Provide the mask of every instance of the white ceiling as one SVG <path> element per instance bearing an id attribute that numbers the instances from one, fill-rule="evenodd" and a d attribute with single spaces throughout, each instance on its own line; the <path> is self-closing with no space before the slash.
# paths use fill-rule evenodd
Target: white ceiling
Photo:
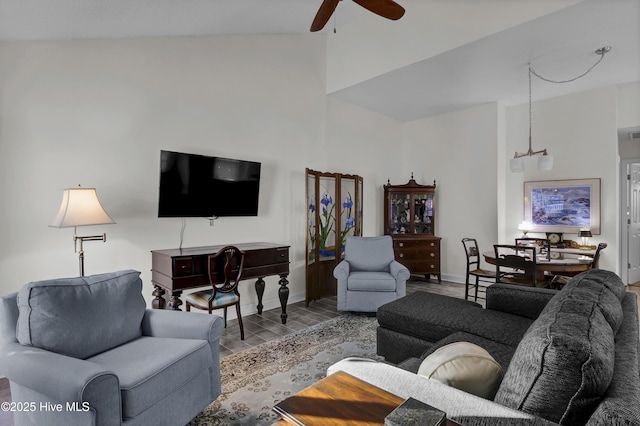
<path id="1" fill-rule="evenodd" d="M 640 0 L 586 0 L 557 12 L 483 38 L 433 57 L 337 91 L 332 95 L 400 120 L 408 121 L 431 115 L 489 102 L 501 101 L 508 105 L 526 103 L 528 93 L 527 62 L 545 77 L 562 80 L 572 78 L 586 71 L 599 58 L 593 51 L 608 44 L 613 49 L 587 77 L 568 84 L 552 84 L 533 79 L 533 99 L 540 99 L 588 89 L 640 80 Z M 309 34 L 309 26 L 322 0 L 0 0 L 0 40 L 34 40 L 242 34 Z M 341 1 L 331 22 L 317 37 L 330 37 L 334 25 L 338 28 L 371 13 L 350 1 Z M 471 1 L 476 4 L 485 0 L 449 0 L 458 4 Z M 398 2 L 428 2 L 432 0 L 398 0 Z"/>

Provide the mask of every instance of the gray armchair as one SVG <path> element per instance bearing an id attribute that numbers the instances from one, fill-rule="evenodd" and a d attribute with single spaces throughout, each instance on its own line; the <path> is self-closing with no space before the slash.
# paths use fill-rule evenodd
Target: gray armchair
<path id="1" fill-rule="evenodd" d="M 142 284 L 137 271 L 129 270 L 86 277 L 43 281 L 25 285 L 20 291 L 0 298 L 0 373 L 10 380 L 12 401 L 22 403 L 23 410 L 14 413 L 14 425 L 184 425 L 220 395 L 219 338 L 223 330 L 222 317 L 189 313 L 147 309 L 141 293 Z"/>
<path id="2" fill-rule="evenodd" d="M 370 312 L 376 312 L 378 307 L 406 295 L 406 282 L 410 275 L 409 270 L 402 264 L 394 260 L 393 242 L 391 236 L 382 236 L 378 237 L 347 237 L 345 247 L 345 258 L 334 268 L 334 276 L 337 280 L 337 309 L 341 311 Z"/>

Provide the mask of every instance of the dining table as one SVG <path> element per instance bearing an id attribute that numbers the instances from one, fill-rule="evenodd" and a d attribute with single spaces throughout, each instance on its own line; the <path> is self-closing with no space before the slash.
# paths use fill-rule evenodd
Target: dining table
<path id="1" fill-rule="evenodd" d="M 552 248 L 549 253 L 543 252 L 537 254 L 536 259 L 536 264 L 537 278 L 539 282 L 544 282 L 545 276 L 552 275 L 558 275 L 573 276 L 579 273 L 590 269 L 595 254 L 595 250 L 590 250 L 566 248 L 565 249 L 557 248 Z M 496 265 L 495 255 L 495 251 L 492 250 L 483 252 L 484 259 L 488 264 Z"/>

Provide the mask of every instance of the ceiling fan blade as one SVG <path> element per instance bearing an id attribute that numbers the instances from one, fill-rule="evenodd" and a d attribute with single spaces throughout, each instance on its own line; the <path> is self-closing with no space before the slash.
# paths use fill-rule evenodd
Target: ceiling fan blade
<path id="1" fill-rule="evenodd" d="M 352 0 L 356 3 L 374 13 L 383 17 L 393 20 L 397 20 L 401 18 L 405 13 L 405 9 L 397 3 L 392 0 Z"/>
<path id="2" fill-rule="evenodd" d="M 326 24 L 330 18 L 337 6 L 340 0 L 323 0 L 323 1 L 312 23 L 310 30 L 311 32 L 315 32 L 321 30 Z"/>

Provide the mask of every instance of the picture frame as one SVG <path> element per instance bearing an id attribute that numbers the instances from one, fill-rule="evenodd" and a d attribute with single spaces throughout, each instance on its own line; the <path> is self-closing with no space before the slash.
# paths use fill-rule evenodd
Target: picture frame
<path id="1" fill-rule="evenodd" d="M 524 221 L 531 223 L 531 232 L 558 232 L 572 234 L 577 234 L 581 228 L 588 227 L 594 235 L 600 235 L 600 192 L 601 182 L 599 178 L 584 179 L 535 181 L 524 182 Z"/>

